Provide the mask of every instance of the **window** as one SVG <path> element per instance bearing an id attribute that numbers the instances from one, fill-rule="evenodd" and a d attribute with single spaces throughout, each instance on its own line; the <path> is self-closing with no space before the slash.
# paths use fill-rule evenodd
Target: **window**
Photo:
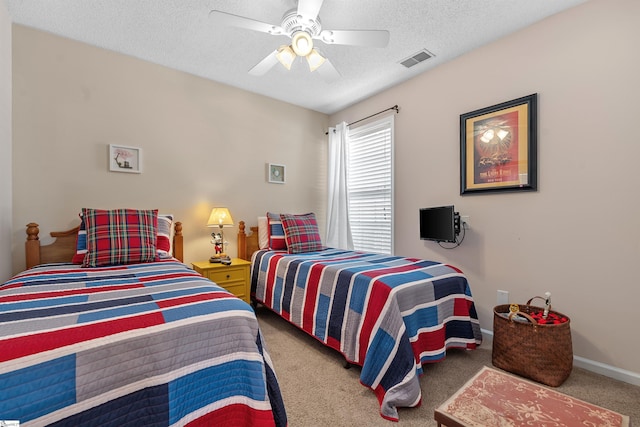
<path id="1" fill-rule="evenodd" d="M 384 119 L 349 130 L 347 137 L 347 183 L 349 202 L 349 218 L 354 246 L 355 250 L 371 252 L 393 254 L 393 133 L 394 115 Z"/>

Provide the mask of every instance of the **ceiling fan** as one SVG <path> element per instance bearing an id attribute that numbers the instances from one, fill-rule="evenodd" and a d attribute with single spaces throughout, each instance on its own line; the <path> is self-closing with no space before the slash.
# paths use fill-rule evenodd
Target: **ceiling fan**
<path id="1" fill-rule="evenodd" d="M 291 41 L 289 45 L 282 45 L 268 55 L 255 66 L 249 70 L 249 74 L 257 76 L 263 75 L 279 62 L 289 70 L 297 56 L 306 58 L 311 72 L 316 70 L 326 82 L 332 82 L 339 78 L 340 74 L 330 61 L 314 45 L 313 40 L 318 40 L 326 44 L 332 44 L 377 47 L 386 47 L 389 41 L 389 32 L 385 30 L 332 30 L 322 29 L 321 22 L 318 14 L 324 0 L 298 0 L 298 7 L 290 10 L 284 14 L 280 25 L 271 24 L 217 10 L 212 10 L 209 15 L 218 24 L 248 29 L 273 35 L 282 35 L 290 37 Z"/>

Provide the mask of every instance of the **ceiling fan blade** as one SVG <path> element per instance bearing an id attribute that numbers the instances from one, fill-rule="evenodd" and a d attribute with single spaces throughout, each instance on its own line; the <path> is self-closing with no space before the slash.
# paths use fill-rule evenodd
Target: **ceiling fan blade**
<path id="1" fill-rule="evenodd" d="M 309 19 L 314 20 L 316 19 L 319 13 L 321 7 L 323 3 L 323 0 L 298 0 L 298 5 L 297 14 Z"/>
<path id="2" fill-rule="evenodd" d="M 336 44 L 375 47 L 386 47 L 388 44 L 390 36 L 389 32 L 385 30 L 323 30 L 316 38 L 328 44 Z"/>
<path id="3" fill-rule="evenodd" d="M 275 65 L 279 62 L 276 56 L 278 51 L 276 49 L 262 60 L 256 65 L 251 69 L 250 69 L 248 73 L 255 76 L 262 76 L 267 72 Z"/>
<path id="4" fill-rule="evenodd" d="M 287 34 L 279 25 L 274 25 L 244 17 L 216 10 L 211 10 L 208 16 L 216 23 L 220 25 L 232 26 L 266 33 L 276 35 Z"/>
<path id="5" fill-rule="evenodd" d="M 328 83 L 331 83 L 339 79 L 341 76 L 340 74 L 330 61 L 329 59 L 326 59 L 322 65 L 316 70 L 320 75 L 323 80 Z"/>

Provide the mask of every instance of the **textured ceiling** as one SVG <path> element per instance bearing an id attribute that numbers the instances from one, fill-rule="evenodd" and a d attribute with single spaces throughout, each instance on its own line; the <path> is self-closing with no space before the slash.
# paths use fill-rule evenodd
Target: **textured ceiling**
<path id="1" fill-rule="evenodd" d="M 288 44 L 288 38 L 239 28 L 215 26 L 208 14 L 214 9 L 278 25 L 285 11 L 297 7 L 295 0 L 5 0 L 13 22 L 118 52 L 324 113 L 331 114 L 481 46 L 561 11 L 585 2 L 579 0 L 325 0 L 319 14 L 323 29 L 342 30 L 350 29 L 387 30 L 391 33 L 387 48 L 378 48 L 317 44 L 341 74 L 341 78 L 331 84 L 323 81 L 317 72 L 311 73 L 301 57 L 297 59 L 290 71 L 278 64 L 262 77 L 251 76 L 246 72 L 280 45 Z M 408 69 L 398 63 L 423 49 L 429 50 L 435 57 Z"/>

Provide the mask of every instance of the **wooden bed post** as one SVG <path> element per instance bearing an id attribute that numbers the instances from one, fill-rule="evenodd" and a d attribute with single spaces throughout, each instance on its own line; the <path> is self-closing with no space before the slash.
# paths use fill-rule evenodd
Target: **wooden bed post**
<path id="1" fill-rule="evenodd" d="M 239 229 L 237 239 L 237 244 L 238 258 L 246 260 L 247 258 L 246 249 L 247 251 L 246 244 L 245 221 L 239 221 Z"/>
<path id="2" fill-rule="evenodd" d="M 250 226 L 250 234 L 246 234 L 246 225 L 244 221 L 239 221 L 239 229 L 237 238 L 238 252 L 238 258 L 251 261 L 253 254 L 260 249 L 258 236 L 259 232 L 258 226 Z"/>
<path id="3" fill-rule="evenodd" d="M 26 229 L 27 239 L 25 243 L 26 267 L 28 269 L 36 265 L 40 264 L 40 243 L 38 233 L 39 235 L 39 224 L 32 222 L 26 225 Z"/>
<path id="4" fill-rule="evenodd" d="M 174 257 L 180 261 L 184 263 L 183 247 L 182 222 L 176 222 L 174 226 L 174 230 L 175 230 L 173 246 L 174 250 Z"/>

